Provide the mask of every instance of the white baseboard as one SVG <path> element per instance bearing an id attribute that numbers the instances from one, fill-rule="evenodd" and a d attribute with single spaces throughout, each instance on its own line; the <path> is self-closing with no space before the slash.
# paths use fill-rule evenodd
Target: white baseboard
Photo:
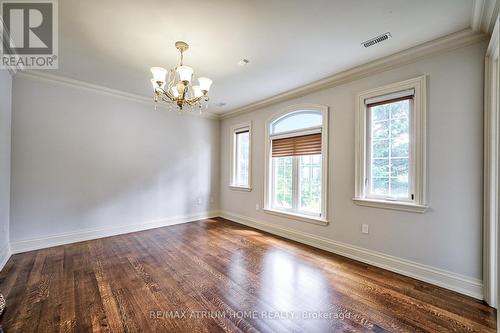
<path id="1" fill-rule="evenodd" d="M 14 254 L 51 247 L 83 241 L 112 236 L 151 229 L 194 221 L 207 218 L 217 217 L 220 213 L 216 211 L 210 211 L 184 216 L 167 218 L 138 224 L 120 226 L 97 229 L 81 230 L 69 233 L 65 233 L 51 236 L 23 240 L 11 242 L 10 247 L 10 251 Z"/>
<path id="2" fill-rule="evenodd" d="M 483 282 L 480 280 L 419 263 L 399 258 L 382 253 L 336 241 L 315 235 L 279 226 L 264 222 L 248 217 L 225 211 L 222 211 L 220 216 L 227 219 L 277 235 L 356 260 L 391 271 L 423 281 L 479 299 L 483 300 Z"/>
<path id="3" fill-rule="evenodd" d="M 1 271 L 9 259 L 11 255 L 11 250 L 9 245 L 7 242 L 4 247 L 0 248 L 0 271 Z"/>

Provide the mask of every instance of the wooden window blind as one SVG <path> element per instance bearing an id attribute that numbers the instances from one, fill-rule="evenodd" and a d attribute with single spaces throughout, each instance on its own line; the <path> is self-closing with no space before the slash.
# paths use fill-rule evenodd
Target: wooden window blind
<path id="1" fill-rule="evenodd" d="M 249 133 L 249 128 L 241 128 L 234 131 L 234 132 L 236 135 L 244 133 Z"/>
<path id="2" fill-rule="evenodd" d="M 413 95 L 409 95 L 411 96 L 405 96 L 391 99 L 387 100 L 380 101 L 372 103 L 368 103 L 366 104 L 368 108 L 386 104 L 388 104 L 400 101 L 407 100 L 411 100 L 413 99 Z"/>
<path id="3" fill-rule="evenodd" d="M 304 135 L 300 136 L 277 139 L 272 140 L 272 157 L 296 156 L 305 155 L 321 154 L 321 132 L 316 134 Z"/>

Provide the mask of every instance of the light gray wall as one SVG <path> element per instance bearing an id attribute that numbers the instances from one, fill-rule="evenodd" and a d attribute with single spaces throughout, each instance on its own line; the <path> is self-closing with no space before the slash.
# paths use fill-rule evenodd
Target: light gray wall
<path id="1" fill-rule="evenodd" d="M 482 143 L 483 65 L 486 43 L 482 43 L 455 50 L 349 83 L 323 90 L 249 113 L 226 119 L 221 123 L 221 209 L 280 226 L 320 236 L 479 279 L 482 277 Z M 352 201 L 354 194 L 354 110 L 355 96 L 358 92 L 423 75 L 428 74 L 428 152 L 429 198 L 430 210 L 423 214 L 356 206 Z M 256 203 L 263 207 L 264 169 L 264 124 L 271 115 L 287 106 L 302 103 L 314 103 L 326 105 L 330 107 L 329 134 L 329 190 L 328 207 L 330 224 L 326 227 L 274 216 L 255 209 Z M 229 153 L 230 125 L 252 120 L 253 132 L 253 185 L 251 192 L 229 190 Z M 370 235 L 361 234 L 361 223 L 370 224 Z"/>
<path id="2" fill-rule="evenodd" d="M 0 269 L 2 264 L 2 257 L 6 252 L 9 241 L 9 218 L 10 196 L 10 181 L 11 159 L 11 102 L 12 82 L 10 74 L 7 70 L 0 70 Z"/>
<path id="3" fill-rule="evenodd" d="M 155 111 L 152 105 L 59 84 L 49 81 L 41 81 L 15 76 L 13 84 L 12 156 L 11 242 L 93 229 L 118 227 L 175 217 L 185 216 L 218 209 L 219 187 L 219 121 L 204 118 L 168 112 L 164 110 Z"/>

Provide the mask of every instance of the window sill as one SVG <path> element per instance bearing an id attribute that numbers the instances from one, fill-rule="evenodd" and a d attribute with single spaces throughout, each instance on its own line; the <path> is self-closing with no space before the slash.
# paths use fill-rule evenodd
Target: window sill
<path id="1" fill-rule="evenodd" d="M 317 217 L 300 214 L 295 213 L 276 210 L 274 209 L 265 208 L 263 209 L 266 213 L 283 217 L 290 218 L 301 221 L 325 226 L 329 224 L 327 220 L 320 217 Z"/>
<path id="2" fill-rule="evenodd" d="M 402 202 L 382 200 L 369 199 L 361 198 L 353 198 L 354 203 L 361 206 L 373 207 L 377 208 L 388 209 L 403 211 L 419 213 L 424 213 L 429 207 L 426 205 L 415 204 Z"/>
<path id="3" fill-rule="evenodd" d="M 252 191 L 252 188 L 251 187 L 239 186 L 233 185 L 229 185 L 229 188 L 233 190 L 243 191 L 247 191 L 248 192 Z"/>

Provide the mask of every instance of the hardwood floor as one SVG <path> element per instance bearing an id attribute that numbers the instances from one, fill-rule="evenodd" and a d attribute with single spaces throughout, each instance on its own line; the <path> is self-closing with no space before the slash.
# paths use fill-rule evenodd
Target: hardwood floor
<path id="1" fill-rule="evenodd" d="M 0 275 L 0 289 L 6 298 L 7 307 L 1 322 L 5 332 L 141 332 L 217 332 L 221 331 L 274 332 L 496 332 L 495 310 L 474 299 L 406 277 L 287 240 L 222 219 L 212 219 L 45 249 L 12 256 Z"/>

